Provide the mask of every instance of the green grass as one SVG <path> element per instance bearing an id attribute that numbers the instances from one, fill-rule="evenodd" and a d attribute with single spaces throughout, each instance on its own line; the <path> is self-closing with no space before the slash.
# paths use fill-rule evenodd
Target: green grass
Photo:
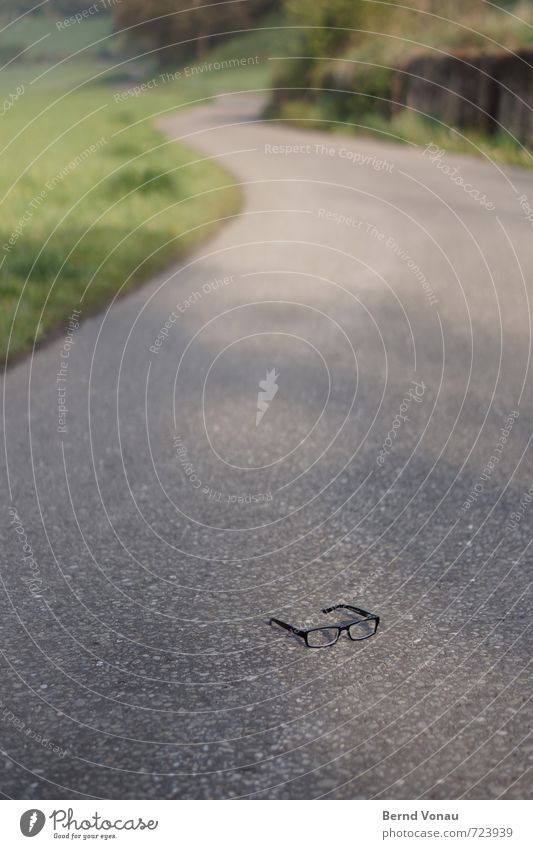
<path id="1" fill-rule="evenodd" d="M 190 249 L 217 227 L 217 220 L 238 210 L 239 193 L 224 170 L 209 162 L 196 163 L 197 155 L 182 146 L 167 142 L 148 121 L 113 138 L 114 133 L 138 118 L 137 104 L 117 109 L 105 104 L 108 92 L 97 90 L 75 95 L 36 119 L 30 131 L 23 126 L 40 103 L 37 97 L 6 114 L 9 139 L 22 130 L 21 136 L 1 154 L 0 183 L 3 213 L 0 229 L 0 252 L 5 258 L 0 277 L 0 291 L 3 307 L 0 318 L 0 347 L 4 355 L 11 329 L 10 357 L 28 349 L 63 322 L 75 306 L 87 315 L 117 293 L 123 293 Z M 43 153 L 43 141 L 51 147 Z M 98 147 L 90 154 L 90 144 Z M 20 221 L 20 234 L 15 232 Z"/>
<path id="2" fill-rule="evenodd" d="M 116 102 L 113 96 L 160 74 L 151 57 L 128 60 L 111 38 L 104 41 L 105 49 L 92 43 L 110 32 L 110 18 L 97 18 L 59 32 L 50 18 L 24 20 L 0 34 L 0 45 L 28 45 L 48 32 L 52 33 L 22 61 L 16 61 L 0 72 L 0 104 L 23 84 L 25 92 L 1 118 L 0 151 L 0 199 L 3 214 L 0 223 L 0 295 L 0 354 L 13 360 L 62 326 L 75 307 L 85 316 L 184 255 L 213 232 L 221 220 L 237 212 L 241 198 L 231 176 L 216 162 L 195 162 L 200 157 L 183 145 L 168 141 L 155 128 L 156 118 L 191 104 L 202 103 L 218 92 L 266 89 L 270 86 L 272 42 L 281 53 L 291 50 L 294 32 L 279 30 L 280 17 L 269 17 L 258 30 L 246 32 L 220 45 L 202 60 L 187 63 L 202 66 L 201 72 L 172 82 L 161 82 L 149 93 Z M 202 67 L 233 58 L 257 56 L 259 62 L 235 69 L 217 70 Z M 101 137 L 107 141 L 61 179 L 56 176 Z M 29 213 L 30 217 L 8 251 L 3 250 L 19 223 Z M 75 59 L 67 57 L 81 49 Z"/>
<path id="3" fill-rule="evenodd" d="M 126 291 L 190 249 L 217 227 L 217 220 L 238 210 L 239 194 L 228 174 L 212 162 L 195 163 L 199 156 L 183 146 L 167 142 L 148 120 L 114 137 L 114 133 L 140 119 L 146 104 L 139 98 L 126 105 L 109 103 L 109 90 L 98 88 L 74 94 L 35 119 L 44 104 L 42 97 L 25 96 L 4 117 L 4 137 L 13 140 L 0 155 L 0 191 L 3 213 L 0 228 L 0 254 L 5 257 L 0 276 L 0 294 L 3 307 L 0 317 L 0 351 L 5 355 L 11 329 L 10 357 L 26 350 L 58 326 L 76 306 L 87 314 L 116 294 Z M 23 218 L 18 237 L 14 232 Z M 89 146 L 97 144 L 92 154 Z"/>
<path id="4" fill-rule="evenodd" d="M 356 134 L 378 138 L 382 141 L 404 143 L 421 146 L 432 143 L 450 152 L 485 157 L 496 162 L 528 168 L 533 168 L 533 151 L 522 146 L 508 135 L 502 132 L 489 137 L 466 129 L 458 129 L 444 125 L 436 119 L 422 117 L 405 109 L 390 119 L 375 110 L 351 118 L 346 115 L 346 109 L 337 111 L 331 99 L 325 95 L 312 101 L 298 100 L 287 100 L 273 112 L 267 112 L 268 116 L 302 128 L 326 130 L 336 134 L 352 135 Z"/>
<path id="5" fill-rule="evenodd" d="M 129 64 L 112 67 L 122 60 L 102 62 L 91 50 L 49 69 L 61 56 L 34 63 L 14 63 L 0 74 L 1 99 L 24 83 L 25 92 L 2 117 L 0 142 L 0 200 L 3 214 L 0 223 L 0 297 L 3 309 L 0 314 L 0 353 L 12 360 L 63 325 L 74 308 L 81 309 L 83 317 L 177 259 L 214 231 L 220 220 L 237 212 L 241 195 L 229 174 L 214 161 L 195 162 L 202 157 L 180 144 L 170 142 L 155 129 L 156 117 L 223 91 L 268 87 L 270 67 L 265 60 L 265 34 L 249 33 L 219 48 L 203 61 L 213 62 L 237 56 L 261 55 L 260 63 L 233 70 L 205 71 L 190 78 L 158 85 L 149 95 L 132 96 L 117 104 L 113 94 L 139 82 L 127 79 Z M 87 149 L 103 138 L 97 149 L 88 155 Z M 144 63 L 144 76 L 150 76 L 150 63 Z M 12 235 L 25 216 L 18 236 Z M 37 33 L 26 31 L 28 39 Z"/>
<path id="6" fill-rule="evenodd" d="M 113 39 L 107 38 L 112 32 L 112 21 L 110 15 L 100 14 L 70 26 L 66 29 L 59 29 L 55 20 L 48 16 L 34 17 L 25 17 L 10 24 L 0 19 L 0 56 L 14 50 L 25 50 L 24 57 L 18 62 L 33 63 L 47 61 L 70 56 L 83 49 L 86 56 L 108 56 L 114 49 Z M 64 19 L 59 19 L 60 24 Z"/>
<path id="7" fill-rule="evenodd" d="M 384 133 L 391 134 L 391 140 L 407 142 L 422 146 L 432 143 L 450 152 L 482 156 L 498 162 L 531 168 L 533 164 L 533 152 L 523 147 L 502 131 L 489 137 L 473 131 L 461 130 L 445 126 L 437 120 L 421 117 L 406 110 L 388 120 L 374 112 L 364 117 L 363 121 L 367 126 L 366 132 L 384 138 Z"/>

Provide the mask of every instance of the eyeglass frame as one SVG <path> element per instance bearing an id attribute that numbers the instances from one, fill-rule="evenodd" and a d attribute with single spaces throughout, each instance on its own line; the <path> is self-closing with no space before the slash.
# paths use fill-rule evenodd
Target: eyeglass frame
<path id="1" fill-rule="evenodd" d="M 276 624 L 293 634 L 302 638 L 308 648 L 323 648 L 330 647 L 336 644 L 339 639 L 342 632 L 346 630 L 350 639 L 355 642 L 367 639 L 375 635 L 378 629 L 380 618 L 379 616 L 354 606 L 345 604 L 341 604 L 322 609 L 321 613 L 329 613 L 335 610 L 342 609 L 348 609 L 359 614 L 363 619 L 358 618 L 347 622 L 334 624 L 330 625 L 326 623 L 322 626 L 307 628 L 298 628 L 272 616 L 269 621 L 269 625 Z M 330 630 L 337 629 L 337 635 L 333 641 L 322 645 L 310 645 L 308 639 L 309 634 L 316 631 L 322 631 L 326 629 Z M 364 621 L 375 621 L 376 625 L 373 633 L 357 638 L 352 637 L 349 630 L 350 627 Z"/>

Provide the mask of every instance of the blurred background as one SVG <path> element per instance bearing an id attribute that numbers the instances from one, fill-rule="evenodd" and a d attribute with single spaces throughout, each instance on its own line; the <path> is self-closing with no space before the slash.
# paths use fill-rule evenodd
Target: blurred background
<path id="1" fill-rule="evenodd" d="M 443 148 L 530 167 L 533 138 L 531 69 L 533 34 L 533 3 L 528 0 L 488 3 L 477 0 L 408 0 L 402 3 L 367 0 L 237 0 L 204 6 L 195 0 L 66 0 L 4 0 L 0 13 L 0 80 L 2 143 L 0 159 L 0 193 L 2 205 L 2 249 L 0 343 L 2 355 L 12 359 L 29 350 L 68 318 L 73 300 L 91 281 L 85 301 L 87 308 L 101 306 L 126 281 L 123 291 L 183 254 L 212 231 L 209 203 L 216 203 L 220 218 L 237 210 L 240 195 L 221 166 L 206 162 L 185 168 L 192 156 L 185 146 L 164 144 L 154 118 L 225 91 L 263 91 L 266 117 L 338 133 L 374 135 L 392 141 L 425 144 L 428 138 Z M 190 198 L 191 188 L 226 186 L 211 199 Z M 168 198 L 184 200 L 171 219 L 160 211 Z M 97 151 L 86 151 L 86 141 L 98 143 Z"/>

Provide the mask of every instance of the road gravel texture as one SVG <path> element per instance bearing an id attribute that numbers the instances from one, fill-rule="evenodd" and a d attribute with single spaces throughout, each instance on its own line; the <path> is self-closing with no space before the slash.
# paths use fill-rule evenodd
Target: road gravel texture
<path id="1" fill-rule="evenodd" d="M 531 330 L 533 235 L 523 196 L 533 204 L 533 173 L 476 159 L 408 146 L 300 129 L 259 119 L 261 103 L 252 95 L 223 95 L 206 105 L 162 119 L 164 132 L 222 163 L 240 183 L 244 206 L 201 251 L 93 317 L 85 314 L 82 301 L 58 337 L 6 373 L 4 396 L 0 716 L 2 792 L 6 798 L 399 798 L 524 798 L 530 791 L 530 575 L 533 522 Z M 270 615 L 304 626 L 334 620 L 320 609 L 345 601 L 382 617 L 377 636 L 358 644 L 343 636 L 334 647 L 311 651 L 296 637 L 268 625 Z"/>

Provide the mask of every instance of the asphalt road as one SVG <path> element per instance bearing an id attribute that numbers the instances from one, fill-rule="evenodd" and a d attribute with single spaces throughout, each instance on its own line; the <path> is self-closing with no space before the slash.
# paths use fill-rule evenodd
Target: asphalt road
<path id="1" fill-rule="evenodd" d="M 533 203 L 533 173 L 390 143 L 299 130 L 257 120 L 258 100 L 224 95 L 211 104 L 164 120 L 165 131 L 222 162 L 242 183 L 243 208 L 202 251 L 96 316 L 80 315 L 81 324 L 9 371 L 6 379 L 1 634 L 1 791 L 14 798 L 522 798 L 530 792 L 529 588 L 533 523 L 531 338 L 533 234 L 525 203 Z M 320 608 L 344 600 L 381 616 L 378 635 L 358 645 L 344 636 L 330 649 L 308 650 L 299 639 L 267 625 L 272 614 L 303 625 L 332 620 Z"/>

